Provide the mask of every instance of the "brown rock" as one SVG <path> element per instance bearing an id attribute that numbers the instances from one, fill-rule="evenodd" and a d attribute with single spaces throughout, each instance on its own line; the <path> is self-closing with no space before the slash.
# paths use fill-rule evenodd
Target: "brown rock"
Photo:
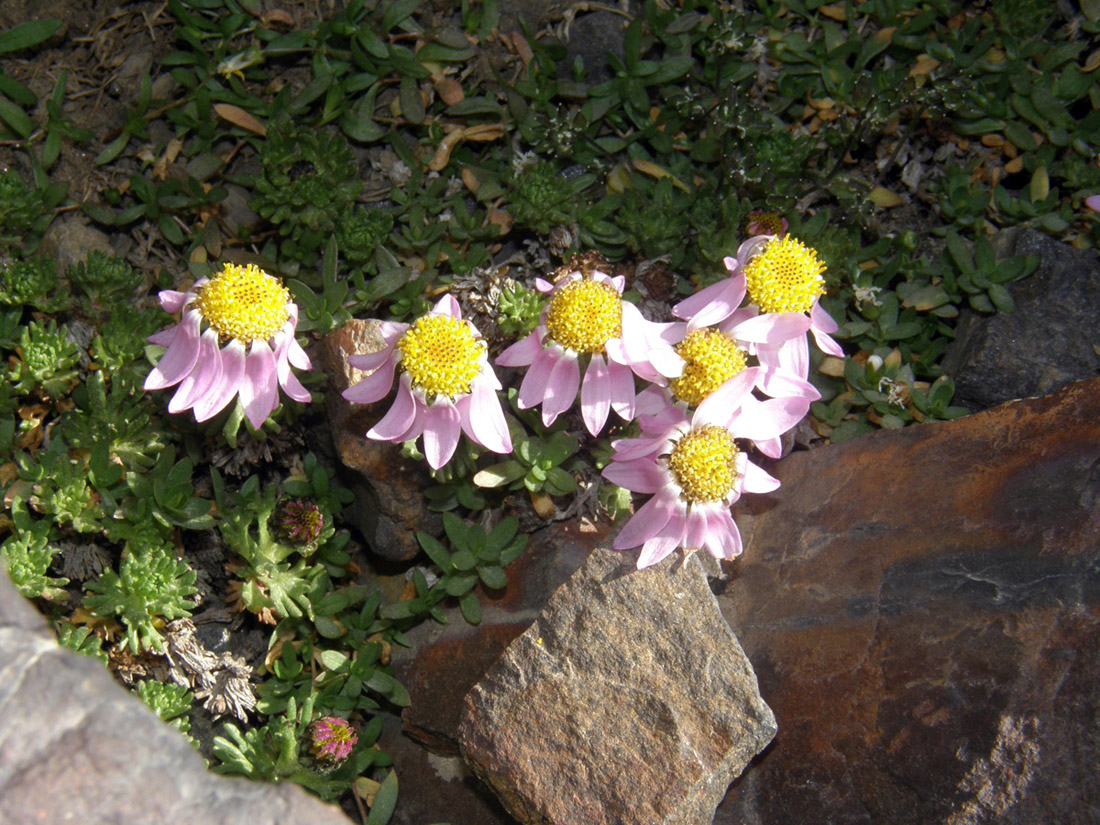
<path id="1" fill-rule="evenodd" d="M 501 591 L 481 591 L 482 623 L 473 627 L 463 620 L 457 608 L 449 609 L 449 624 L 423 623 L 406 633 L 411 648 L 396 648 L 393 662 L 398 677 L 408 688 L 411 702 L 402 715 L 405 733 L 438 754 L 451 757 L 460 753 L 457 735 L 465 695 L 485 674 L 512 641 L 531 625 L 556 589 L 580 568 L 594 547 L 607 536 L 608 525 L 560 521 L 531 536 L 529 546 L 507 569 L 508 583 Z"/>
<path id="2" fill-rule="evenodd" d="M 85 260 L 88 252 L 93 249 L 97 250 L 107 255 L 115 255 L 109 238 L 105 233 L 88 224 L 82 216 L 67 214 L 53 221 L 43 237 L 40 249 L 42 254 L 57 260 L 59 274 L 64 274 L 67 269 Z"/>
<path id="3" fill-rule="evenodd" d="M 335 806 L 324 804 L 294 784 L 267 785 L 240 778 L 217 777 L 207 772 L 203 759 L 181 735 L 120 686 L 99 662 L 59 646 L 40 615 L 14 588 L 6 574 L 0 571 L 0 730 L 0 823 L 82 823 L 86 825 L 116 825 L 120 823 L 162 823 L 166 825 L 303 822 L 313 825 L 347 825 L 349 821 Z"/>
<path id="4" fill-rule="evenodd" d="M 348 484 L 356 496 L 356 504 L 345 510 L 345 516 L 359 529 L 372 551 L 389 560 L 402 561 L 415 557 L 421 551 L 415 536 L 417 529 L 437 534 L 442 530 L 440 516 L 428 510 L 423 492 L 432 482 L 424 463 L 402 458 L 400 445 L 368 439 L 364 434 L 381 419 L 392 401 L 391 396 L 373 405 L 354 405 L 340 397 L 341 392 L 368 374 L 347 365 L 347 356 L 378 351 L 385 345 L 374 320 L 352 320 L 321 341 L 321 369 L 330 376 L 332 390 L 326 393 L 326 408 L 331 424 L 335 444 L 340 460 L 355 476 Z"/>
<path id="5" fill-rule="evenodd" d="M 507 809 L 523 823 L 708 825 L 729 783 L 775 734 L 774 718 L 758 694 L 752 669 L 720 613 L 698 560 L 673 558 L 641 572 L 634 568 L 634 556 L 599 547 L 549 602 L 537 621 L 509 646 L 504 655 L 467 696 L 459 736 L 467 763 L 497 794 Z"/>
<path id="6" fill-rule="evenodd" d="M 1094 781 L 1100 751 L 1100 378 L 1040 398 L 1014 402 L 954 422 L 876 433 L 842 445 L 789 456 L 773 468 L 784 486 L 756 503 L 751 518 L 737 512 L 747 545 L 720 603 L 757 671 L 761 693 L 775 711 L 780 733 L 766 755 L 752 766 L 719 809 L 715 823 L 792 823 L 1080 823 L 1100 821 L 1100 785 Z"/>

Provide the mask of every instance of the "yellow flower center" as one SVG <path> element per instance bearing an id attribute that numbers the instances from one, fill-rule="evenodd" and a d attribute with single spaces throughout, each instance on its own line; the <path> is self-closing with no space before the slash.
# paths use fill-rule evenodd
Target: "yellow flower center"
<path id="1" fill-rule="evenodd" d="M 815 300 L 825 292 L 823 276 L 825 265 L 817 259 L 816 251 L 803 245 L 800 241 L 789 236 L 771 240 L 760 254 L 753 258 L 745 268 L 747 290 L 751 300 L 758 305 L 763 312 L 806 312 L 810 310 Z"/>
<path id="2" fill-rule="evenodd" d="M 401 365 L 410 378 L 414 388 L 430 394 L 443 394 L 452 397 L 470 392 L 472 381 L 482 372 L 481 359 L 485 351 L 485 343 L 476 338 L 469 324 L 460 319 L 445 315 L 427 315 L 416 321 L 403 335 L 397 345 L 402 354 Z"/>
<path id="3" fill-rule="evenodd" d="M 701 329 L 690 333 L 676 348 L 677 353 L 685 360 L 685 365 L 681 376 L 670 380 L 670 387 L 676 399 L 684 401 L 693 406 L 697 405 L 725 382 L 745 369 L 747 362 L 747 353 L 730 337 L 714 329 Z"/>
<path id="4" fill-rule="evenodd" d="M 617 290 L 606 283 L 582 279 L 569 284 L 556 293 L 550 304 L 547 317 L 547 327 L 550 337 L 561 345 L 580 353 L 601 353 L 609 339 L 620 337 L 622 332 L 622 313 L 621 298 Z"/>
<path id="5" fill-rule="evenodd" d="M 730 433 L 723 427 L 710 425 L 690 431 L 677 442 L 667 460 L 668 465 L 688 502 L 693 503 L 722 501 L 729 495 L 738 477 L 735 464 L 739 452 Z"/>
<path id="6" fill-rule="evenodd" d="M 236 339 L 247 345 L 256 340 L 269 340 L 284 327 L 289 316 L 287 305 L 291 299 L 288 291 L 279 280 L 253 265 L 241 266 L 234 264 L 225 264 L 221 272 L 201 288 L 194 303 L 204 318 L 222 339 Z"/>

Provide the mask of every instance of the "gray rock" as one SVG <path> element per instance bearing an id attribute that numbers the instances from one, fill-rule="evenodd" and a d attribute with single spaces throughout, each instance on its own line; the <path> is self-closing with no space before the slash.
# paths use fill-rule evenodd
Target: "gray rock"
<path id="1" fill-rule="evenodd" d="M 944 368 L 956 381 L 955 403 L 978 411 L 1010 400 L 1047 394 L 1070 383 L 1095 376 L 1099 365 L 1098 352 L 1100 341 L 1100 258 L 1095 251 L 1081 251 L 1024 226 L 1001 230 L 991 241 L 997 256 L 1039 255 L 1041 265 L 1032 275 L 1008 287 L 1016 306 L 1015 311 L 987 317 L 964 311 L 957 329 L 957 337 L 945 355 Z"/>
<path id="2" fill-rule="evenodd" d="M 44 236 L 40 249 L 41 253 L 57 260 L 59 264 L 59 273 L 64 274 L 67 269 L 77 263 L 84 261 L 89 250 L 95 249 L 107 255 L 115 255 L 108 236 L 103 232 L 89 225 L 83 217 L 71 213 L 61 216 L 53 221 Z"/>
<path id="3" fill-rule="evenodd" d="M 474 773 L 491 786 L 512 815 L 525 824 L 584 825 L 708 825 L 730 782 L 773 737 L 776 730 L 773 714 L 760 697 L 752 668 L 721 614 L 697 558 L 683 562 L 678 554 L 653 567 L 637 572 L 633 554 L 595 548 L 583 567 L 553 595 L 538 620 L 514 642 L 467 697 L 458 735 L 464 756 Z"/>
<path id="4" fill-rule="evenodd" d="M 15 590 L 7 576 L 0 573 L 0 800 L 0 824 L 79 822 L 83 825 L 142 823 L 192 825 L 196 823 L 310 823 L 314 825 L 348 825 L 349 821 L 336 807 L 322 803 L 295 785 L 265 785 L 238 778 L 217 777 L 207 772 L 203 760 L 180 735 L 114 681 L 97 661 L 60 647 L 33 607 Z"/>

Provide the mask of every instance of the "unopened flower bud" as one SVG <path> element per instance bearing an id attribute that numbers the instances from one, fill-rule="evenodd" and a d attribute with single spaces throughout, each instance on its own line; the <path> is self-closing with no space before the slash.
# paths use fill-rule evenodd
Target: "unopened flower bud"
<path id="1" fill-rule="evenodd" d="M 311 752 L 321 766 L 327 769 L 333 769 L 347 760 L 357 742 L 357 734 L 347 721 L 338 717 L 324 717 L 311 724 L 309 729 L 310 747 Z"/>

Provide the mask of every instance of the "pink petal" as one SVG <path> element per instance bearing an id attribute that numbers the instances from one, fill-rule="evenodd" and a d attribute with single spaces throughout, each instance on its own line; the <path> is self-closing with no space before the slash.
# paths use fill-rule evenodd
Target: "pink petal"
<path id="1" fill-rule="evenodd" d="M 693 424 L 726 426 L 729 421 L 752 391 L 762 372 L 759 367 L 749 367 L 728 380 L 701 401 L 692 417 Z"/>
<path id="2" fill-rule="evenodd" d="M 611 361 L 608 366 L 610 401 L 611 408 L 623 419 L 629 421 L 633 419 L 635 414 L 635 395 L 634 376 L 630 368 Z"/>
<path id="3" fill-rule="evenodd" d="M 460 305 L 450 293 L 443 295 L 432 309 L 430 314 L 444 315 L 459 319 L 463 318 Z"/>
<path id="4" fill-rule="evenodd" d="M 653 494 L 667 486 L 669 482 L 667 473 L 650 457 L 629 461 L 612 460 L 602 471 L 603 477 L 610 482 L 633 492 L 644 494 Z"/>
<path id="5" fill-rule="evenodd" d="M 1094 211 L 1100 212 L 1100 194 L 1086 197 L 1084 200 L 1086 206 Z"/>
<path id="6" fill-rule="evenodd" d="M 543 402 L 547 389 L 547 384 L 553 369 L 560 359 L 565 357 L 563 352 L 555 347 L 548 347 L 540 350 L 524 375 L 517 398 L 519 409 L 529 409 Z"/>
<path id="7" fill-rule="evenodd" d="M 706 287 L 673 307 L 672 312 L 677 317 L 687 320 L 688 324 L 687 331 L 691 332 L 702 327 L 714 325 L 725 319 L 737 309 L 744 297 L 745 291 L 745 279 L 742 273 L 739 277 L 728 277 Z"/>
<path id="8" fill-rule="evenodd" d="M 295 339 L 292 331 L 287 351 L 287 357 L 290 363 L 295 367 L 302 370 L 310 370 L 312 367 L 311 361 L 306 353 Z"/>
<path id="9" fill-rule="evenodd" d="M 577 357 L 571 353 L 564 353 L 554 366 L 548 378 L 542 408 L 542 419 L 545 426 L 550 426 L 559 415 L 570 409 L 576 399 L 580 383 L 580 371 Z"/>
<path id="10" fill-rule="evenodd" d="M 343 391 L 342 396 L 345 399 L 354 403 L 367 404 L 377 402 L 386 396 L 393 385 L 394 373 L 396 365 L 396 357 L 387 360 L 378 368 L 360 382 Z"/>
<path id="11" fill-rule="evenodd" d="M 164 290 L 159 292 L 158 296 L 158 300 L 163 310 L 170 314 L 174 314 L 182 310 L 189 299 L 194 297 L 194 294 L 190 292 L 182 292 L 174 290 Z"/>
<path id="12" fill-rule="evenodd" d="M 493 452 L 504 454 L 510 453 L 513 448 L 511 436 L 497 395 L 488 383 L 475 378 L 470 394 L 456 402 L 462 421 L 462 427 L 475 441 Z"/>
<path id="13" fill-rule="evenodd" d="M 612 458 L 616 461 L 631 461 L 637 459 L 654 457 L 669 445 L 669 440 L 662 432 L 661 436 L 623 439 L 613 442 L 614 453 Z"/>
<path id="14" fill-rule="evenodd" d="M 681 508 L 676 493 L 667 489 L 655 495 L 635 513 L 613 542 L 613 548 L 619 550 L 632 549 L 641 545 L 657 534 L 668 524 L 674 513 Z"/>
<path id="15" fill-rule="evenodd" d="M 403 377 L 399 383 L 397 393 L 393 403 L 383 418 L 367 433 L 367 437 L 372 439 L 390 441 L 397 443 L 409 439 L 405 437 L 414 420 L 417 409 L 412 392 L 409 387 L 407 378 Z"/>
<path id="16" fill-rule="evenodd" d="M 542 337 L 545 331 L 540 327 L 529 335 L 504 350 L 496 360 L 497 366 L 514 367 L 531 365 L 542 350 Z"/>
<path id="17" fill-rule="evenodd" d="M 764 393 L 773 397 L 798 397 L 805 398 L 811 401 L 818 400 L 821 396 L 819 391 L 810 383 L 782 369 L 767 369 L 756 386 Z"/>
<path id="18" fill-rule="evenodd" d="M 754 463 L 746 460 L 742 480 L 742 488 L 745 492 L 754 493 L 767 493 L 778 489 L 780 482 Z"/>
<path id="19" fill-rule="evenodd" d="M 168 412 L 175 414 L 191 409 L 198 399 L 202 397 L 218 379 L 221 373 L 221 360 L 218 348 L 218 333 L 211 328 L 203 333 L 200 340 L 200 353 L 194 369 L 181 383 L 168 405 Z"/>
<path id="20" fill-rule="evenodd" d="M 461 425 L 459 413 L 448 399 L 437 397 L 436 402 L 428 407 L 423 422 L 424 453 L 429 465 L 434 469 L 438 469 L 448 462 L 453 455 L 461 434 Z"/>
<path id="21" fill-rule="evenodd" d="M 839 327 L 836 321 L 820 305 L 820 301 L 816 300 L 812 306 L 810 316 L 813 326 L 819 331 L 823 333 L 832 333 L 837 331 Z"/>
<path id="22" fill-rule="evenodd" d="M 748 342 L 773 344 L 782 342 L 806 333 L 811 324 L 811 319 L 801 312 L 786 312 L 759 315 L 741 322 L 731 332 L 736 339 Z"/>
<path id="23" fill-rule="evenodd" d="M 541 278 L 537 277 L 535 279 L 535 286 L 540 292 L 547 293 L 554 291 L 555 285 Z M 562 281 L 563 284 L 576 280 L 577 273 L 573 273 L 570 277 Z"/>
<path id="24" fill-rule="evenodd" d="M 641 546 L 641 551 L 638 555 L 638 570 L 644 570 L 650 566 L 664 560 L 672 551 L 681 546 L 681 538 L 683 531 L 683 520 L 681 516 L 677 515 L 672 517 L 660 532 Z"/>
<path id="25" fill-rule="evenodd" d="M 734 558 L 742 553 L 742 540 L 737 526 L 728 509 L 722 508 L 708 513 L 707 517 L 709 525 L 707 535 L 706 546 L 709 553 L 716 558 Z"/>
<path id="26" fill-rule="evenodd" d="M 809 408 L 810 402 L 807 398 L 779 398 L 744 404 L 729 425 L 731 433 L 737 437 L 758 441 L 774 438 L 791 429 L 804 417 Z"/>
<path id="27" fill-rule="evenodd" d="M 245 414 L 254 429 L 259 429 L 270 415 L 278 406 L 278 391 L 277 368 L 274 354 L 266 341 L 254 340 L 245 361 L 245 373 L 239 391 Z"/>
<path id="28" fill-rule="evenodd" d="M 771 235 L 758 235 L 750 238 L 745 241 L 739 246 L 736 256 L 742 267 L 747 266 L 751 259 L 761 252 L 775 236 Z"/>
<path id="29" fill-rule="evenodd" d="M 197 421 L 201 422 L 209 419 L 225 408 L 238 392 L 245 373 L 245 347 L 241 341 L 233 339 L 220 353 L 222 371 L 217 380 L 213 382 L 208 393 L 194 405 L 193 410 Z"/>
<path id="30" fill-rule="evenodd" d="M 708 522 L 707 517 L 708 507 L 704 505 L 700 507 L 691 507 L 686 514 L 686 524 L 682 540 L 682 546 L 689 549 L 696 550 L 701 549 L 705 546 L 708 533 Z"/>
<path id="31" fill-rule="evenodd" d="M 144 385 L 145 390 L 159 390 L 181 382 L 193 369 L 200 353 L 200 333 L 201 315 L 196 309 L 186 312 L 176 329 L 177 331 L 168 349 L 155 367 L 148 375 Z"/>
<path id="32" fill-rule="evenodd" d="M 782 442 L 781 438 L 777 436 L 776 438 L 760 440 L 754 442 L 755 446 L 766 456 L 773 459 L 778 459 L 782 457 Z"/>
<path id="33" fill-rule="evenodd" d="M 396 340 L 381 349 L 373 352 L 361 354 L 355 354 L 348 356 L 347 363 L 354 368 L 366 372 L 371 372 L 378 369 L 386 360 L 392 358 L 396 360 L 394 351 L 396 344 Z"/>
<path id="34" fill-rule="evenodd" d="M 581 386 L 581 408 L 582 418 L 590 434 L 597 435 L 606 422 L 610 408 L 611 386 L 607 363 L 602 355 L 594 354 L 586 371 Z"/>
<path id="35" fill-rule="evenodd" d="M 838 357 L 844 357 L 845 354 L 843 349 L 838 342 L 829 335 L 814 326 L 811 326 L 811 331 L 813 335 L 815 342 L 820 350 L 826 354 Z"/>

